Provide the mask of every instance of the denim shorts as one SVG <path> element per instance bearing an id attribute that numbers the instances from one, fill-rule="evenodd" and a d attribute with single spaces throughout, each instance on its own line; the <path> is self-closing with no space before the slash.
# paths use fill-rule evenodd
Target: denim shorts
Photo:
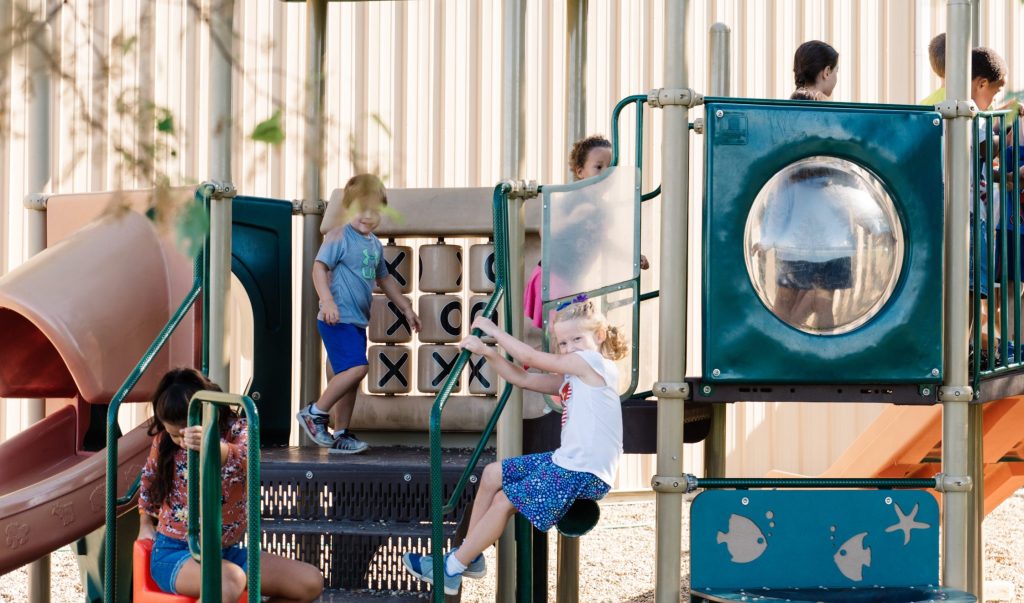
<path id="1" fill-rule="evenodd" d="M 150 563 L 150 570 L 153 580 L 163 592 L 177 594 L 175 586 L 178 575 L 184 564 L 192 558 L 186 541 L 171 538 L 161 533 L 157 533 L 152 551 Z M 222 550 L 222 559 L 229 561 L 237 565 L 245 572 L 247 567 L 247 551 L 239 543 Z"/>
<path id="2" fill-rule="evenodd" d="M 332 371 L 336 375 L 356 366 L 368 365 L 366 352 L 367 342 L 366 329 L 348 323 L 338 323 L 331 325 L 318 320 L 318 329 L 325 348 Z"/>

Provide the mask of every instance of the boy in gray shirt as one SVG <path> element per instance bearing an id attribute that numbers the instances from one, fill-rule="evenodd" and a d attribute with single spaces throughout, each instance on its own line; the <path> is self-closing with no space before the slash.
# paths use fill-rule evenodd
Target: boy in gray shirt
<path id="1" fill-rule="evenodd" d="M 366 338 L 374 281 L 400 310 L 412 329 L 419 332 L 421 324 L 408 299 L 402 295 L 399 284 L 388 272 L 382 257 L 382 244 L 373 232 L 381 222 L 381 207 L 388 205 L 383 184 L 375 175 L 361 174 L 350 179 L 343 190 L 342 206 L 352 218 L 346 223 L 328 232 L 314 262 L 312 280 L 320 301 L 318 328 L 334 375 L 317 401 L 301 409 L 297 415 L 299 424 L 313 441 L 333 453 L 350 454 L 365 451 L 369 446 L 351 433 L 348 429 L 360 383 L 367 373 Z M 331 409 L 340 402 L 333 435 L 327 428 Z"/>

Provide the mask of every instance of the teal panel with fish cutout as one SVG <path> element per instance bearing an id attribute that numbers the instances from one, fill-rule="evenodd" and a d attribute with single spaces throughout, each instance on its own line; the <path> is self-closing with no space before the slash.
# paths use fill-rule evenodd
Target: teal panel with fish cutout
<path id="1" fill-rule="evenodd" d="M 697 495 L 691 507 L 691 582 L 693 590 L 741 588 L 860 588 L 938 585 L 939 510 L 934 496 L 924 491 L 819 490 L 744 491 L 714 490 Z"/>

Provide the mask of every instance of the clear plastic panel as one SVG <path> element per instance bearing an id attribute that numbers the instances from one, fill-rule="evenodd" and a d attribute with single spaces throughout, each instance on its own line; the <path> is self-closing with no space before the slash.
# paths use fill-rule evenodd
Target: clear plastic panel
<path id="1" fill-rule="evenodd" d="M 904 244 L 900 222 L 892 199 L 873 173 L 849 161 L 833 157 L 819 156 L 801 160 L 786 167 L 773 176 L 757 195 L 747 219 L 744 237 L 747 272 L 762 302 L 780 319 L 801 331 L 822 335 L 848 332 L 870 320 L 889 298 L 898 280 L 903 260 Z"/>
<path id="2" fill-rule="evenodd" d="M 578 185 L 570 185 L 570 190 L 546 192 L 544 207 L 545 228 L 543 246 L 544 287 L 543 300 L 548 301 L 626 281 L 636 277 L 637 266 L 636 237 L 636 185 L 638 177 L 636 168 L 631 166 L 608 167 L 600 178 Z"/>

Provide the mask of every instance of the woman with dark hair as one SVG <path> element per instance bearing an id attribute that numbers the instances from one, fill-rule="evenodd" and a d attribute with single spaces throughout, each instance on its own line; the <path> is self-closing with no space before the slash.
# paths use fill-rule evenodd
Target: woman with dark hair
<path id="1" fill-rule="evenodd" d="M 818 92 L 825 97 L 831 97 L 837 81 L 837 67 L 839 54 L 832 46 L 825 42 L 818 40 L 812 40 L 803 43 L 797 49 L 794 56 L 794 77 L 796 89 L 790 98 L 803 99 L 814 98 Z"/>

